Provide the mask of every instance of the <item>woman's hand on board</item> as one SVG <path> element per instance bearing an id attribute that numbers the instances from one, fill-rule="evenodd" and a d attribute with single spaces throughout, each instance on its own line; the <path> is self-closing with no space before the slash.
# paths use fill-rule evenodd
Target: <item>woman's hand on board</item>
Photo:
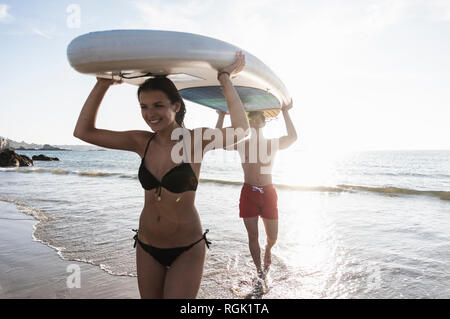
<path id="1" fill-rule="evenodd" d="M 237 52 L 236 53 L 236 57 L 235 61 L 231 64 L 225 67 L 218 70 L 218 76 L 219 80 L 223 75 L 221 74 L 229 74 L 230 78 L 234 77 L 235 76 L 244 69 L 245 65 L 245 56 L 241 51 Z"/>
<path id="2" fill-rule="evenodd" d="M 123 80 L 117 80 L 105 78 L 97 77 L 97 83 L 102 84 L 108 86 L 115 85 L 123 83 Z"/>

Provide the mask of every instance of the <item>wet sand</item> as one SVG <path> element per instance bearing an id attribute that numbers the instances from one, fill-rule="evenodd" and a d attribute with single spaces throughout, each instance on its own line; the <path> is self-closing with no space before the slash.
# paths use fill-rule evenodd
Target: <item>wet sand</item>
<path id="1" fill-rule="evenodd" d="M 0 298 L 6 299 L 25 298 L 52 299 L 72 299 L 112 299 L 125 298 L 138 299 L 139 295 L 136 277 L 110 275 L 96 266 L 85 263 L 65 260 L 61 259 L 56 250 L 32 239 L 33 227 L 37 222 L 33 217 L 26 215 L 18 210 L 15 204 L 0 201 Z M 68 279 L 74 278 L 74 271 L 67 271 L 70 265 L 78 266 L 80 271 L 80 288 L 68 288 L 67 283 Z M 69 283 L 76 284 L 75 280 L 69 280 Z"/>

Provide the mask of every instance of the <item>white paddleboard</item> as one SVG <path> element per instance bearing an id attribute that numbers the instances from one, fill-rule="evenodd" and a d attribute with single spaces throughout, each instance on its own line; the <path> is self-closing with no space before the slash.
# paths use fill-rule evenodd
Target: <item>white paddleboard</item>
<path id="1" fill-rule="evenodd" d="M 219 110 L 227 111 L 228 109 L 217 78 L 217 70 L 233 62 L 235 58 L 235 53 L 241 49 L 228 43 L 208 37 L 194 34 L 169 31 L 141 30 L 115 30 L 89 33 L 75 38 L 69 45 L 67 51 L 68 60 L 73 68 L 82 73 L 108 78 L 121 79 L 125 82 L 138 86 L 151 76 L 166 75 L 174 82 L 184 99 Z M 242 100 L 247 111 L 264 110 L 265 115 L 269 117 L 275 116 L 279 113 L 282 103 L 289 103 L 290 96 L 285 86 L 272 70 L 254 56 L 243 50 L 246 58 L 246 67 L 232 81 Z"/>

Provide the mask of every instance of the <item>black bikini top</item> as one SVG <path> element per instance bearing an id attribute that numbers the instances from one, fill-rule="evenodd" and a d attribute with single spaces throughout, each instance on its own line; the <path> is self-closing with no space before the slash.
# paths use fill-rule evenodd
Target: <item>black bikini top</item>
<path id="1" fill-rule="evenodd" d="M 184 162 L 174 167 L 163 176 L 161 181 L 158 181 L 150 171 L 146 168 L 144 160 L 151 140 L 157 135 L 153 133 L 147 144 L 144 155 L 142 159 L 138 174 L 139 180 L 142 186 L 146 190 L 150 190 L 156 188 L 158 188 L 155 194 L 160 201 L 161 187 L 163 187 L 173 193 L 181 193 L 187 191 L 195 191 L 198 184 L 198 180 L 189 163 Z"/>

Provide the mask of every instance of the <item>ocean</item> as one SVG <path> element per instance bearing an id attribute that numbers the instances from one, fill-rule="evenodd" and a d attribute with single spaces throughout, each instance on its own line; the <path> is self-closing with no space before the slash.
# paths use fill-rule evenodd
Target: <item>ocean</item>
<path id="1" fill-rule="evenodd" d="M 450 298 L 450 151 L 397 151 L 344 153 L 337 155 L 308 152 L 296 148 L 278 153 L 274 166 L 273 181 L 278 192 L 279 222 L 278 242 L 273 249 L 272 264 L 263 298 Z M 113 276 L 136 276 L 132 229 L 138 227 L 139 216 L 144 203 L 144 191 L 136 178 L 140 160 L 137 154 L 121 151 L 17 151 L 29 157 L 39 154 L 60 158 L 59 162 L 36 162 L 34 167 L 0 168 L 0 200 L 15 203 L 20 211 L 38 219 L 33 235 L 35 239 L 55 249 L 61 258 L 94 264 Z M 237 153 L 218 150 L 207 153 L 202 166 L 195 203 L 204 229 L 209 229 L 208 239 L 212 241 L 211 249 L 207 251 L 206 264 L 198 298 L 255 298 L 255 271 L 247 244 L 247 235 L 238 208 L 243 174 Z M 259 228 L 262 253 L 265 245 L 264 227 L 260 221 Z"/>

